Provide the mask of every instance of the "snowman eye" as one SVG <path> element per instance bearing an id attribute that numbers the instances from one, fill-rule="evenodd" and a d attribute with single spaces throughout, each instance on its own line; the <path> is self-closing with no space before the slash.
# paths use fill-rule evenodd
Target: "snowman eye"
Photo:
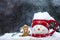
<path id="1" fill-rule="evenodd" d="M 41 25 L 40 28 L 42 28 Z"/>
<path id="2" fill-rule="evenodd" d="M 35 27 L 38 28 L 38 26 Z"/>

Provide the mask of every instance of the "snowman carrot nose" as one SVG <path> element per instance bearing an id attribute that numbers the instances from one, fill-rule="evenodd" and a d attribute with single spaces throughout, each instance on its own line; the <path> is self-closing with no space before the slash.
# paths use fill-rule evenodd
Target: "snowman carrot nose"
<path id="1" fill-rule="evenodd" d="M 39 30 L 40 30 L 40 28 L 36 29 Z"/>

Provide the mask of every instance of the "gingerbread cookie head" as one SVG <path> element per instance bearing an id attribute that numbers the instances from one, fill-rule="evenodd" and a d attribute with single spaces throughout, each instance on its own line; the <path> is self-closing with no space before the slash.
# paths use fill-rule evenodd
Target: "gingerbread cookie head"
<path id="1" fill-rule="evenodd" d="M 23 32 L 26 33 L 28 32 L 28 27 L 29 26 L 25 25 L 23 27 Z"/>

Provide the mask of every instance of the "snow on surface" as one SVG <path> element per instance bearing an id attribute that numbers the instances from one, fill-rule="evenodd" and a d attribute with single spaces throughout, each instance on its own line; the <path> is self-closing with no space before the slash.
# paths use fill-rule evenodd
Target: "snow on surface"
<path id="1" fill-rule="evenodd" d="M 33 21 L 35 19 L 39 19 L 50 20 L 54 20 L 54 18 L 50 16 L 48 12 L 38 12 L 34 14 Z"/>
<path id="2" fill-rule="evenodd" d="M 44 38 L 38 38 L 30 36 L 26 36 L 24 37 L 20 36 L 22 35 L 22 33 L 18 33 L 14 32 L 16 33 L 5 33 L 4 35 L 0 36 L 0 40 L 60 40 L 60 33 L 56 32 L 52 35 L 54 36 L 42 37 Z"/>

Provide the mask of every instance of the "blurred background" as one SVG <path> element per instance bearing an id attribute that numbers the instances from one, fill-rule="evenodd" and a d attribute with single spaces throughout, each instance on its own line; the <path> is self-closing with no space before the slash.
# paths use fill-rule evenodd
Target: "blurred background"
<path id="1" fill-rule="evenodd" d="M 42 11 L 41 12 L 47 11 L 47 13 L 48 11 L 50 15 L 56 19 L 59 24 L 59 26 L 60 26 L 60 0 L 0 0 L 0 35 L 1 35 L 8 32 L 10 33 L 11 32 L 19 32 L 20 30 L 20 26 L 21 28 L 24 24 L 28 24 L 26 25 L 31 26 L 31 24 L 34 13 Z M 60 27 L 58 28 L 57 32 L 60 32 Z"/>

